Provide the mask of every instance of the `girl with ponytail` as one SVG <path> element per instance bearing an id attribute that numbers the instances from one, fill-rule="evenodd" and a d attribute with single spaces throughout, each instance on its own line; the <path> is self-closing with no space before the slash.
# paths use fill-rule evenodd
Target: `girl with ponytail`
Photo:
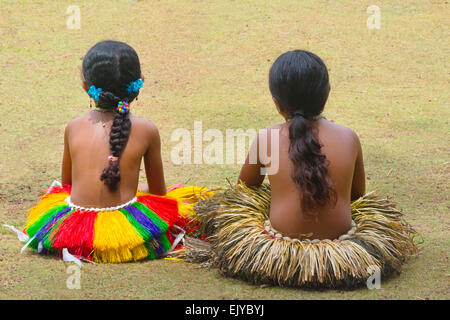
<path id="1" fill-rule="evenodd" d="M 351 215 L 350 202 L 365 193 L 365 179 L 361 147 L 357 136 L 352 130 L 329 121 L 321 116 L 330 91 L 328 72 L 324 62 L 315 54 L 301 50 L 285 52 L 272 65 L 269 75 L 269 88 L 278 111 L 286 119 L 285 123 L 262 130 L 255 141 L 251 150 L 262 150 L 261 143 L 268 145 L 268 150 L 276 150 L 278 170 L 268 175 L 271 188 L 270 222 L 274 228 L 286 235 L 296 238 L 301 238 L 310 235 L 317 239 L 335 239 L 350 229 L 352 220 Z M 265 179 L 260 170 L 269 164 L 263 162 L 259 154 L 255 157 L 249 156 L 241 171 L 239 179 L 248 186 L 260 186 Z M 252 164 L 251 158 L 259 159 Z"/>
<path id="2" fill-rule="evenodd" d="M 212 261 L 222 275 L 243 279 L 252 283 L 310 288 L 349 288 L 366 285 L 376 269 L 383 277 L 400 272 L 404 262 L 418 253 L 414 240 L 416 232 L 402 217 L 402 213 L 384 197 L 379 197 L 373 192 L 365 194 L 365 179 L 361 147 L 358 137 L 352 130 L 329 121 L 321 116 L 330 91 L 329 77 L 326 66 L 316 54 L 302 50 L 283 53 L 272 65 L 269 75 L 269 86 L 276 108 L 286 122 L 261 130 L 254 141 L 240 174 L 238 184 L 223 188 L 223 192 L 195 206 L 196 213 L 201 222 L 201 228 L 212 242 Z M 186 247 L 185 256 L 208 265 L 210 261 L 205 261 L 205 246 L 192 244 Z M 263 182 L 268 175 L 269 184 Z"/>
<path id="3" fill-rule="evenodd" d="M 324 62 L 315 54 L 300 49 L 282 54 L 272 65 L 269 75 L 269 88 L 278 111 L 286 122 L 261 130 L 254 141 L 240 174 L 238 184 L 219 189 L 213 197 L 195 206 L 196 215 L 201 222 L 200 228 L 212 243 L 209 262 L 205 250 L 205 244 L 193 242 L 186 246 L 183 256 L 195 261 L 216 266 L 222 275 L 243 279 L 251 283 L 312 288 L 328 288 L 365 286 L 373 273 L 374 267 L 385 277 L 391 274 L 400 272 L 402 265 L 407 259 L 417 254 L 417 248 L 414 242 L 415 231 L 402 217 L 402 213 L 384 197 L 379 197 L 373 192 L 365 194 L 365 179 L 361 147 L 358 137 L 352 130 L 329 121 L 321 116 L 330 91 L 328 72 Z M 266 174 L 270 184 L 263 183 Z"/>
<path id="4" fill-rule="evenodd" d="M 171 197 L 166 191 L 160 147 L 160 137 L 156 126 L 148 120 L 135 117 L 130 112 L 131 105 L 138 96 L 143 84 L 139 59 L 135 50 L 125 43 L 116 41 L 102 41 L 93 46 L 84 57 L 82 65 L 83 87 L 95 104 L 95 109 L 69 123 L 66 127 L 64 139 L 64 151 L 62 167 L 62 184 L 53 184 L 37 205 L 31 209 L 23 238 L 27 238 L 27 245 L 41 253 L 54 252 L 72 261 L 81 258 L 98 262 L 123 262 L 160 257 L 175 249 L 182 238 L 187 221 L 179 212 L 180 197 Z M 137 192 L 141 160 L 143 159 L 150 193 Z M 175 194 L 190 197 L 189 192 L 198 192 L 194 187 L 187 188 L 187 192 L 177 189 Z"/>

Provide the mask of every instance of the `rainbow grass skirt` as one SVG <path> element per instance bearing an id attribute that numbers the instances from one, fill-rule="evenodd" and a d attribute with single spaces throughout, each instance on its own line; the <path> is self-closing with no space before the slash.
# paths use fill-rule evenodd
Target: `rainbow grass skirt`
<path id="1" fill-rule="evenodd" d="M 24 232 L 28 237 L 27 245 L 42 254 L 55 253 L 60 256 L 64 249 L 78 258 L 85 259 L 99 263 L 116 263 L 141 260 L 147 258 L 153 259 L 163 256 L 173 249 L 175 239 L 180 233 L 184 234 L 189 224 L 189 216 L 202 191 L 207 189 L 196 187 L 178 187 L 169 192 L 166 196 L 159 196 L 137 191 L 136 200 L 116 210 L 84 210 L 72 205 L 68 199 L 71 191 L 71 185 L 52 186 L 38 204 L 29 210 L 29 214 Z M 208 197 L 213 194 L 207 191 L 203 198 Z"/>

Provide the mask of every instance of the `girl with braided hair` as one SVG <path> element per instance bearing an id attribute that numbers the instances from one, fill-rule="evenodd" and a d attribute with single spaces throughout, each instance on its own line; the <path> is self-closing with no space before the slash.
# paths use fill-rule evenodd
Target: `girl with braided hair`
<path id="1" fill-rule="evenodd" d="M 130 113 L 130 105 L 138 96 L 143 83 L 139 59 L 134 49 L 125 43 L 116 41 L 104 41 L 96 44 L 86 54 L 82 64 L 83 88 L 95 102 L 95 109 L 69 123 L 66 127 L 64 137 L 64 150 L 62 166 L 62 185 L 52 186 L 37 205 L 31 209 L 23 235 L 28 245 L 41 253 L 54 252 L 70 258 L 82 258 L 98 262 L 123 262 L 164 256 L 175 248 L 184 234 L 187 218 L 180 214 L 183 209 L 182 199 L 191 197 L 193 192 L 197 192 L 194 187 L 182 187 L 166 194 L 166 190 L 160 146 L 160 138 L 157 127 L 148 120 L 135 117 Z M 150 193 L 137 192 L 140 167 L 143 158 Z"/>

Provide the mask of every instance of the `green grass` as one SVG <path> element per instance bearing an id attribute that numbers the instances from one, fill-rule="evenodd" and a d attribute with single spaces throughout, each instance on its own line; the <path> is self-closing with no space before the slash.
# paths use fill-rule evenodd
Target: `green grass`
<path id="1" fill-rule="evenodd" d="M 424 236 L 420 255 L 406 264 L 401 275 L 384 281 L 380 290 L 319 291 L 253 286 L 238 280 L 223 278 L 214 270 L 204 270 L 195 265 L 164 260 L 117 265 L 82 265 L 81 291 L 66 289 L 66 265 L 60 260 L 38 257 L 31 249 L 19 255 L 21 245 L 8 229 L 0 228 L 0 299 L 81 299 L 86 298 L 129 299 L 449 299 L 449 293 L 449 138 L 449 4 L 445 1 L 319 1 L 315 0 L 187 1 L 0 1 L 0 131 L 0 222 L 23 227 L 26 217 L 26 210 L 34 204 L 44 187 L 60 176 L 64 126 L 70 120 L 89 110 L 89 98 L 81 89 L 79 76 L 82 56 L 99 40 L 112 39 L 128 42 L 139 53 L 146 81 L 139 100 L 132 106 L 134 114 L 153 120 L 159 128 L 162 138 L 166 179 L 169 184 L 186 182 L 209 186 L 223 184 L 226 178 L 236 180 L 240 165 L 172 165 L 169 152 L 175 143 L 170 141 L 171 132 L 177 128 L 192 129 L 194 120 L 203 120 L 203 129 L 260 128 L 282 121 L 272 103 L 267 84 L 268 70 L 276 57 L 287 50 L 301 48 L 313 51 L 324 59 L 330 70 L 332 91 L 326 109 L 330 119 L 352 128 L 359 134 L 363 146 L 369 190 L 375 189 L 393 199 L 409 221 Z M 368 30 L 366 7 L 376 3 L 381 9 L 381 30 Z M 70 30 L 66 27 L 67 7 L 74 4 L 81 8 L 81 30 Z"/>

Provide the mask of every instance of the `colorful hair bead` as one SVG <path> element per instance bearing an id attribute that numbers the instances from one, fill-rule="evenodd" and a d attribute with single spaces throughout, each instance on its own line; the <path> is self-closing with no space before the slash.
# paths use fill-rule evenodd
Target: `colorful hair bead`
<path id="1" fill-rule="evenodd" d="M 127 92 L 129 93 L 136 92 L 140 91 L 138 90 L 143 87 L 143 80 L 140 78 L 135 81 L 131 81 L 127 88 Z"/>
<path id="2" fill-rule="evenodd" d="M 99 99 L 100 93 L 102 90 L 102 88 L 97 88 L 93 85 L 91 85 L 87 93 L 96 101 L 100 100 Z"/>
<path id="3" fill-rule="evenodd" d="M 120 114 L 125 114 L 129 112 L 129 106 L 127 102 L 120 101 L 117 108 L 116 107 L 117 112 L 122 113 Z"/>

